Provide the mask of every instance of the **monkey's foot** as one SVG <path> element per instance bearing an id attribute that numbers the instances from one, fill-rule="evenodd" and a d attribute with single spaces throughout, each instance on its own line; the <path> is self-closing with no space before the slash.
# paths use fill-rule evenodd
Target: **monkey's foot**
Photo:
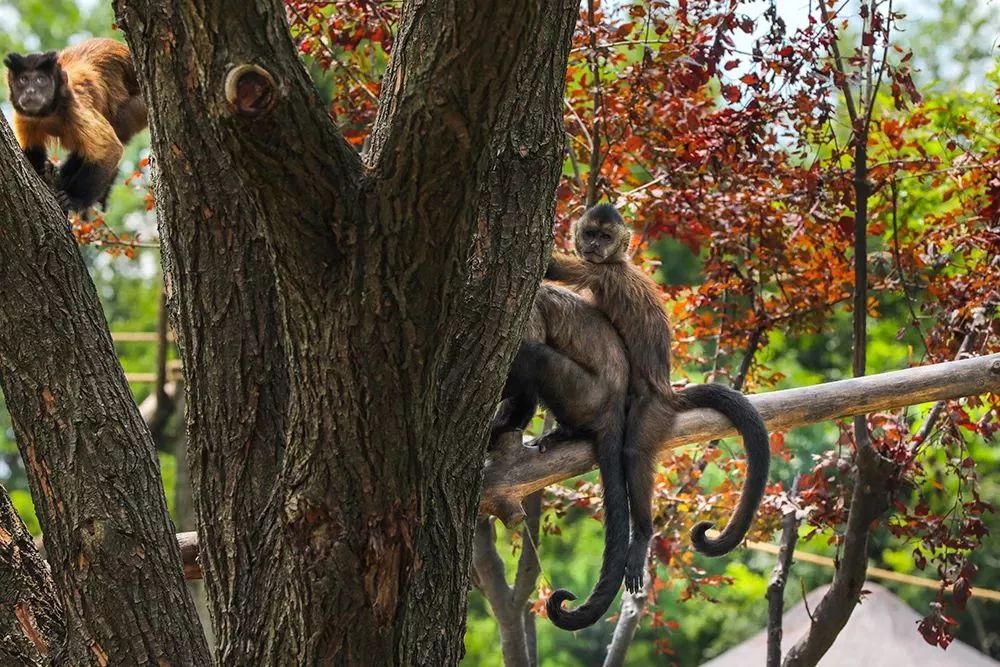
<path id="1" fill-rule="evenodd" d="M 633 595 L 642 591 L 648 550 L 648 540 L 636 539 L 633 537 L 629 544 L 626 556 L 625 574 L 624 578 L 626 590 Z"/>
<path id="2" fill-rule="evenodd" d="M 626 568 L 626 573 L 624 579 L 625 587 L 628 593 L 635 595 L 642 591 L 643 585 L 643 574 L 640 570 L 639 574 L 634 573 L 630 573 L 628 568 Z"/>
<path id="3" fill-rule="evenodd" d="M 537 439 L 536 443 L 539 453 L 543 453 L 551 446 L 577 439 L 583 437 L 580 432 L 558 425 L 555 429 Z"/>
<path id="4" fill-rule="evenodd" d="M 74 198 L 65 191 L 66 190 L 58 189 L 54 191 L 55 198 L 65 214 L 75 209 L 74 206 Z"/>
<path id="5" fill-rule="evenodd" d="M 74 212 L 81 212 L 86 210 L 91 205 L 88 201 L 72 195 L 62 189 L 56 189 L 54 193 L 56 200 L 65 213 Z"/>

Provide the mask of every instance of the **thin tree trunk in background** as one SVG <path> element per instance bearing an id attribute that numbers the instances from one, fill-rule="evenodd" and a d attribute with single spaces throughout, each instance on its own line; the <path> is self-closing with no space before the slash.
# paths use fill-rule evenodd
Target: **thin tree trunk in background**
<path id="1" fill-rule="evenodd" d="M 65 613 L 66 636 L 59 659 L 72 665 L 209 664 L 209 653 L 182 576 L 180 555 L 167 509 L 152 438 L 137 408 L 116 355 L 96 292 L 78 249 L 53 198 L 23 158 L 5 121 L 0 120 L 0 311 L 0 381 L 28 479 L 58 597 Z"/>
<path id="2" fill-rule="evenodd" d="M 789 505 L 784 508 L 785 514 L 782 519 L 782 532 L 777 557 L 765 594 L 768 604 L 767 644 L 766 667 L 780 667 L 782 654 L 781 655 L 783 632 L 784 594 L 793 559 L 800 521 L 793 503 L 797 494 L 799 477 L 795 477 L 788 493 Z"/>
<path id="3" fill-rule="evenodd" d="M 643 587 L 638 593 L 632 594 L 627 592 L 623 592 L 619 613 L 619 618 L 616 624 L 612 638 L 608 646 L 603 667 L 621 667 L 627 664 L 625 659 L 629 648 L 639 627 L 648 600 L 651 583 L 651 579 L 648 566 L 644 574 Z"/>
<path id="4" fill-rule="evenodd" d="M 866 413 L 855 415 L 853 424 L 855 477 L 843 546 L 832 583 L 812 615 L 809 632 L 791 648 L 782 664 L 788 667 L 810 667 L 817 664 L 829 649 L 849 619 L 858 602 L 865 579 L 868 559 L 868 538 L 875 522 L 888 509 L 890 501 L 889 479 L 896 473 L 896 466 L 875 450 L 870 441 Z M 868 181 L 867 146 L 871 116 L 876 91 L 869 89 L 860 110 L 856 108 L 838 45 L 835 38 L 831 45 L 853 130 L 854 156 L 854 255 L 853 374 L 857 379 L 865 375 L 867 346 L 867 261 L 868 206 L 871 190 Z M 829 27 L 830 21 L 826 4 L 821 2 L 820 7 L 825 22 Z"/>

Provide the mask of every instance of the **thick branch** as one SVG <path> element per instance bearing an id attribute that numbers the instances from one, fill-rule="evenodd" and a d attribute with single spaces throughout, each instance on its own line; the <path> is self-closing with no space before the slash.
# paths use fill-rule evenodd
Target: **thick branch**
<path id="1" fill-rule="evenodd" d="M 782 431 L 794 427 L 837 418 L 899 408 L 904 406 L 1000 391 L 1000 354 L 937 364 L 806 387 L 749 396 L 772 431 Z M 596 467 L 591 445 L 583 441 L 575 441 L 541 454 L 532 449 L 502 455 L 487 464 L 481 511 L 498 516 L 506 521 L 509 516 L 508 508 L 517 506 L 517 501 L 532 492 L 568 478 L 588 472 Z M 735 431 L 729 422 L 719 414 L 709 410 L 694 410 L 680 414 L 673 431 L 664 435 L 660 447 L 662 451 L 695 442 L 703 442 L 734 435 Z"/>
<path id="2" fill-rule="evenodd" d="M 352 192 L 360 162 L 338 134 L 293 48 L 281 0 L 160 3 L 154 0 L 120 0 L 115 2 L 148 104 L 152 146 L 157 166 L 156 205 L 171 323 L 185 367 L 185 402 L 194 504 L 204 539 L 202 561 L 220 664 L 256 664 L 255 643 L 244 638 L 265 636 L 265 627 L 281 627 L 268 613 L 283 613 L 289 605 L 264 606 L 260 600 L 278 600 L 273 540 L 274 508 L 270 505 L 285 446 L 288 383 L 274 267 L 261 220 L 274 215 L 323 263 L 334 254 L 328 233 L 339 194 Z M 240 82 L 229 76 L 248 63 L 264 69 L 262 92 L 275 95 L 262 113 L 248 115 L 233 105 L 227 92 L 240 91 Z M 315 281 L 315 290 L 329 286 Z"/>

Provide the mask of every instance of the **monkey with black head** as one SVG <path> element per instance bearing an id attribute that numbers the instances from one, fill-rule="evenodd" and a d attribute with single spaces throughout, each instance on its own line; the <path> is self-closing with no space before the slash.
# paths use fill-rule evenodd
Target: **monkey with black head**
<path id="1" fill-rule="evenodd" d="M 46 142 L 57 139 L 70 153 L 61 166 L 56 178 L 56 197 L 64 210 L 84 210 L 105 197 L 114 178 L 128 140 L 147 125 L 147 116 L 128 49 L 125 45 L 110 39 L 88 39 L 62 51 L 24 55 L 12 53 L 5 58 L 14 116 L 14 129 L 23 152 L 36 171 L 44 177 L 49 167 Z"/>
<path id="2" fill-rule="evenodd" d="M 537 293 L 522 344 L 515 358 L 502 394 L 503 401 L 492 426 L 491 443 L 507 431 L 524 429 L 540 402 L 550 410 L 558 424 L 557 430 L 540 438 L 543 443 L 572 436 L 592 440 L 595 446 L 604 492 L 605 540 L 603 562 L 598 582 L 585 602 L 573 610 L 562 609 L 562 602 L 576 599 L 572 593 L 561 589 L 554 592 L 547 604 L 548 617 L 559 628 L 575 630 L 594 624 L 607 612 L 621 585 L 625 570 L 625 559 L 629 536 L 629 503 L 622 455 L 628 375 L 627 358 L 622 341 L 605 315 L 569 290 L 543 284 Z"/>
<path id="3" fill-rule="evenodd" d="M 690 536 L 697 551 L 714 557 L 724 554 L 738 546 L 748 531 L 766 487 L 770 454 L 768 433 L 760 415 L 742 393 L 719 384 L 694 385 L 675 394 L 670 383 L 670 326 L 654 282 L 628 260 L 630 232 L 615 207 L 605 204 L 589 209 L 571 228 L 577 257 L 554 253 L 545 277 L 591 293 L 593 305 L 607 315 L 626 346 L 630 371 L 625 432 L 624 459 L 633 528 L 626 558 L 625 586 L 631 593 L 641 589 L 648 546 L 652 536 L 652 498 L 658 447 L 672 427 L 678 412 L 694 408 L 713 408 L 727 417 L 741 433 L 747 454 L 747 479 L 736 510 L 720 536 L 710 539 L 706 534 L 713 524 L 703 521 L 694 527 Z"/>

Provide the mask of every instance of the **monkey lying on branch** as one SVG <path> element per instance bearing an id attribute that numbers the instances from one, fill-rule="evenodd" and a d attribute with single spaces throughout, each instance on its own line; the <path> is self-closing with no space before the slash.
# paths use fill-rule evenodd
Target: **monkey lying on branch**
<path id="1" fill-rule="evenodd" d="M 717 539 L 708 539 L 709 521 L 696 524 L 691 539 L 697 551 L 715 557 L 732 551 L 745 537 L 766 487 L 770 457 L 768 432 L 760 415 L 740 392 L 721 385 L 697 385 L 675 394 L 669 380 L 670 350 L 669 323 L 652 280 L 631 264 L 627 256 L 630 233 L 614 207 L 602 205 L 588 211 L 573 226 L 574 245 L 582 260 L 555 255 L 545 277 L 565 282 L 592 295 L 592 305 L 545 284 L 539 289 L 526 336 L 512 366 L 493 428 L 493 440 L 509 429 L 525 427 L 539 401 L 551 410 L 559 425 L 554 432 L 543 437 L 540 445 L 582 436 L 593 438 L 603 483 L 606 526 L 604 559 L 598 583 L 584 604 L 571 611 L 562 609 L 562 602 L 577 599 L 568 590 L 556 590 L 546 604 L 548 615 L 557 627 L 573 630 L 589 626 L 605 615 L 623 579 L 631 593 L 641 588 L 649 543 L 652 537 L 652 498 L 657 459 L 657 446 L 671 429 L 678 413 L 691 408 L 714 408 L 729 418 L 743 437 L 748 459 L 748 477 L 735 514 Z M 631 520 L 631 537 L 626 541 L 623 532 L 623 513 Z M 623 376 L 628 390 L 621 391 Z"/>
<path id="2" fill-rule="evenodd" d="M 147 125 L 147 109 L 140 95 L 138 83 L 128 49 L 125 45 L 110 39 L 89 39 L 59 52 L 23 55 L 12 53 L 5 58 L 14 116 L 14 129 L 23 152 L 37 173 L 48 180 L 50 167 L 45 143 L 56 138 L 70 153 L 55 175 L 53 186 L 57 200 L 65 211 L 82 211 L 99 201 L 104 203 L 122 157 L 125 143 Z"/>

